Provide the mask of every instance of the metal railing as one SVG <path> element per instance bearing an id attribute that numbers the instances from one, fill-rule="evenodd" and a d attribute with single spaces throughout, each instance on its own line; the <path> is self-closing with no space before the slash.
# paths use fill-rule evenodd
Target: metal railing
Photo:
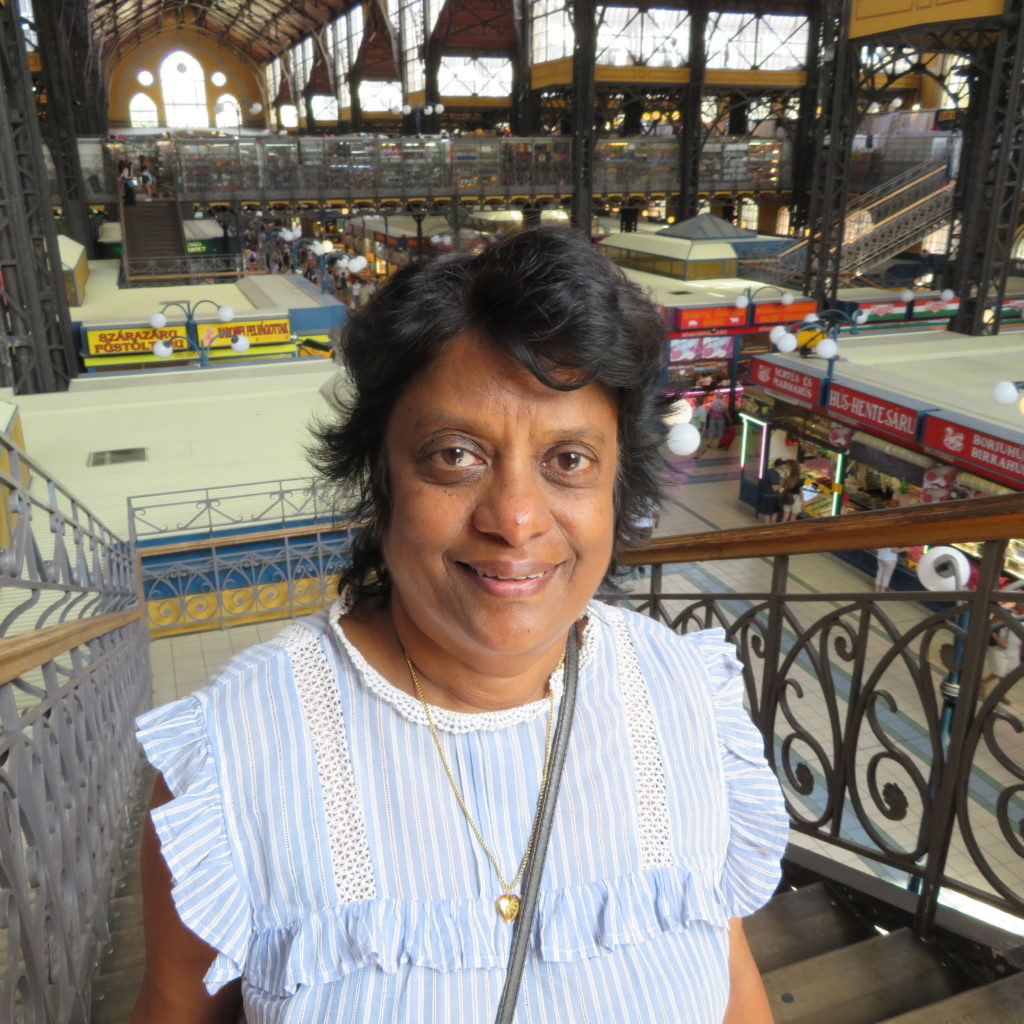
<path id="1" fill-rule="evenodd" d="M 147 545 L 205 538 L 218 533 L 277 529 L 300 526 L 312 521 L 323 524 L 331 522 L 332 510 L 329 496 L 312 477 L 299 477 L 210 488 L 198 488 L 133 496 L 128 499 L 129 528 L 133 544 Z"/>
<path id="2" fill-rule="evenodd" d="M 570 137 L 427 137 L 307 136 L 267 139 L 252 137 L 160 138 L 160 144 L 136 134 L 131 141 L 132 152 L 160 149 L 160 174 L 171 177 L 182 200 L 243 199 L 247 201 L 324 200 L 346 205 L 386 199 L 462 198 L 473 199 L 567 196 L 573 193 Z M 618 138 L 601 136 L 595 144 L 594 194 L 604 196 L 674 193 L 680 188 L 679 141 L 675 136 Z M 718 136 L 706 139 L 701 152 L 700 191 L 786 191 L 793 185 L 792 149 L 788 140 Z M 939 135 L 935 133 L 919 138 L 901 138 L 871 151 L 870 161 L 851 170 L 853 187 L 866 188 L 932 156 Z M 79 152 L 83 167 L 95 169 L 87 177 L 89 202 L 109 202 L 114 198 L 115 166 L 128 144 L 80 137 Z"/>
<path id="3" fill-rule="evenodd" d="M 738 648 L 752 717 L 764 735 L 767 755 L 785 790 L 793 830 L 830 847 L 836 855 L 865 858 L 884 876 L 919 893 L 915 928 L 924 935 L 930 929 L 942 891 L 953 891 L 1024 920 L 1024 719 L 1000 699 L 1024 692 L 1024 663 L 1016 667 L 983 696 L 980 689 L 990 631 L 997 622 L 1021 638 L 1024 626 L 1007 607 L 1022 594 L 998 589 L 1006 542 L 1024 526 L 1024 494 L 912 509 L 862 513 L 827 521 L 803 522 L 664 539 L 628 555 L 627 562 L 652 564 L 649 586 L 611 599 L 643 611 L 681 633 L 720 625 Z M 874 548 L 882 536 L 892 546 L 983 541 L 976 589 L 941 593 L 814 593 L 800 586 L 790 558 L 801 553 Z M 770 588 L 761 593 L 726 592 L 710 583 L 695 563 L 738 558 L 770 559 Z"/>
<path id="4" fill-rule="evenodd" d="M 310 478 L 296 478 L 243 485 L 138 496 L 129 499 L 130 535 L 138 546 L 140 580 L 150 633 L 154 637 L 228 627 L 235 624 L 307 614 L 332 601 L 334 582 L 343 564 L 351 527 L 336 524 L 328 495 Z"/>
<path id="5" fill-rule="evenodd" d="M 221 253 L 162 257 L 132 257 L 125 255 L 122 262 L 125 282 L 130 285 L 150 286 L 163 281 L 178 283 L 197 283 L 221 278 L 234 280 L 244 274 L 244 258 L 241 253 L 219 254 Z"/>
<path id="6" fill-rule="evenodd" d="M 88 1021 L 91 983 L 107 928 L 108 897 L 119 861 L 126 806 L 139 761 L 131 723 L 150 701 L 148 640 L 140 617 L 132 551 L 4 433 L 0 435 L 0 856 L 0 1021 Z"/>

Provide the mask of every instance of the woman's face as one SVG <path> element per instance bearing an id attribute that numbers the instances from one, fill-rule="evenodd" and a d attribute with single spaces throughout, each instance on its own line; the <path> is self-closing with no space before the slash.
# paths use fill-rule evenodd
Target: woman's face
<path id="1" fill-rule="evenodd" d="M 399 397 L 388 425 L 386 452 L 391 514 L 383 539 L 384 558 L 393 582 L 393 613 L 403 642 L 415 657 L 450 658 L 487 674 L 500 675 L 524 671 L 562 642 L 569 625 L 579 617 L 604 576 L 612 553 L 614 530 L 613 496 L 617 470 L 617 418 L 614 400 L 596 383 L 568 393 L 548 388 L 486 341 L 468 333 L 453 338 L 440 357 Z"/>

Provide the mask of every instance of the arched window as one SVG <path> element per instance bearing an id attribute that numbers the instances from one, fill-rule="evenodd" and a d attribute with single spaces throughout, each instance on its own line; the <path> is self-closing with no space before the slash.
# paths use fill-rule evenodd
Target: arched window
<path id="1" fill-rule="evenodd" d="M 143 93 L 138 93 L 131 98 L 129 106 L 129 119 L 132 127 L 146 128 L 157 127 L 159 123 L 157 105 L 151 97 Z"/>
<path id="2" fill-rule="evenodd" d="M 210 127 L 203 70 L 197 60 L 185 51 L 178 50 L 169 54 L 160 65 L 160 75 L 167 125 L 174 128 L 201 127 Z"/>
<path id="3" fill-rule="evenodd" d="M 222 129 L 237 130 L 241 122 L 241 111 L 240 104 L 232 94 L 224 94 L 219 97 L 214 105 L 215 126 Z"/>

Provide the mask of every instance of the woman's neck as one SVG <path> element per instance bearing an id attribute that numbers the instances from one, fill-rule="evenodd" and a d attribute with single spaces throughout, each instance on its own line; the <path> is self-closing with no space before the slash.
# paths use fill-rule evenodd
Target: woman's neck
<path id="1" fill-rule="evenodd" d="M 419 680 L 424 699 L 431 705 L 462 713 L 479 713 L 506 710 L 540 700 L 548 693 L 548 680 L 564 656 L 565 636 L 532 650 L 511 654 L 457 650 L 439 645 L 414 627 L 403 613 L 401 607 L 393 602 L 385 607 L 357 608 L 344 617 L 345 633 L 373 668 L 398 688 L 414 697 L 418 697 L 406 657 L 411 661 Z"/>

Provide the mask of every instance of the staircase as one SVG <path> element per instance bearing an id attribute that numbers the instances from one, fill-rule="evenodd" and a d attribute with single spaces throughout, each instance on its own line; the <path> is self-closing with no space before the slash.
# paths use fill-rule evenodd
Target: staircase
<path id="1" fill-rule="evenodd" d="M 941 910 L 929 943 L 922 942 L 912 930 L 914 895 L 801 849 L 791 846 L 784 864 L 784 881 L 773 901 L 745 922 L 745 931 L 766 987 L 776 1024 L 1020 1024 L 1024 1002 L 1024 940 L 1003 934 L 953 912 Z"/>
<path id="2" fill-rule="evenodd" d="M 156 199 L 131 205 L 122 205 L 123 273 L 125 285 L 151 285 L 166 282 L 180 276 L 183 270 L 187 268 L 188 258 L 180 208 L 176 199 Z"/>
<path id="3" fill-rule="evenodd" d="M 847 208 L 840 261 L 840 286 L 852 286 L 854 280 L 918 241 L 950 219 L 954 184 L 947 180 L 946 161 L 922 164 L 891 180 L 874 192 L 862 196 Z M 739 263 L 739 275 L 788 288 L 803 289 L 809 240 L 805 237 L 770 260 L 744 260 Z"/>

